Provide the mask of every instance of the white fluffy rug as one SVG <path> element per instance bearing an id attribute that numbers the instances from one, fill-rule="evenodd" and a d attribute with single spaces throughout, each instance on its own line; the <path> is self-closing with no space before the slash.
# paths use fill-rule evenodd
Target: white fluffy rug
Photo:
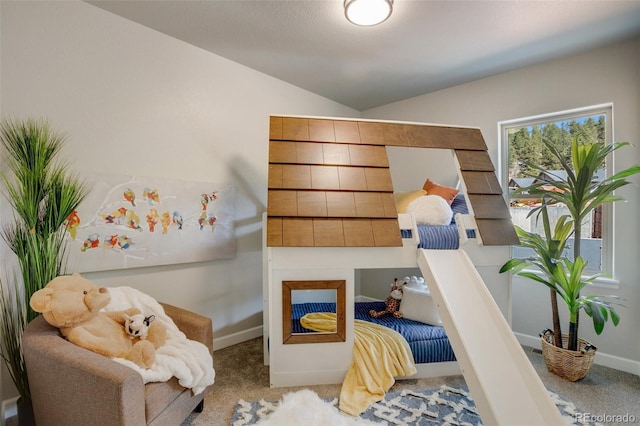
<path id="1" fill-rule="evenodd" d="M 349 426 L 372 425 L 377 424 L 366 420 L 352 417 L 342 413 L 334 406 L 335 402 L 324 402 L 314 391 L 307 389 L 299 391 L 285 394 L 269 416 L 265 419 L 257 423 L 258 425 L 269 426 L 298 426 L 302 425 L 309 426 Z M 249 404 L 246 409 L 251 409 Z"/>

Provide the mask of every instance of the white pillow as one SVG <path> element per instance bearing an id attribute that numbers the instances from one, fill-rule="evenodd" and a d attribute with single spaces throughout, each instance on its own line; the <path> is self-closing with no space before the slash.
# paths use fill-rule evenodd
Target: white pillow
<path id="1" fill-rule="evenodd" d="M 403 297 L 401 301 L 400 310 L 405 318 L 436 326 L 441 326 L 442 323 L 430 294 L 428 291 L 422 291 L 409 287 L 405 286 L 403 290 Z"/>
<path id="2" fill-rule="evenodd" d="M 410 287 L 417 290 L 424 291 L 428 292 L 429 291 L 427 286 L 426 285 L 423 277 L 411 276 L 413 277 L 404 277 L 403 281 L 405 282 L 405 286 L 404 288 Z"/>
<path id="3" fill-rule="evenodd" d="M 414 216 L 417 224 L 422 225 L 449 225 L 452 219 L 453 213 L 451 207 L 444 198 L 437 195 L 427 195 L 416 198 L 407 207 L 407 212 Z"/>

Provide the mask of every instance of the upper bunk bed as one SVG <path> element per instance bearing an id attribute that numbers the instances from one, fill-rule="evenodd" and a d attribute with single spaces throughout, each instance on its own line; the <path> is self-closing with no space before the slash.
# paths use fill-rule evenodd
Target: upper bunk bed
<path id="1" fill-rule="evenodd" d="M 506 204 L 483 138 L 479 129 L 418 124 L 406 124 L 374 121 L 275 116 L 270 116 L 270 133 L 266 243 L 268 247 L 403 247 L 386 146 L 446 149 L 453 151 L 468 206 L 475 219 L 475 227 L 483 245 L 509 245 L 518 243 Z"/>

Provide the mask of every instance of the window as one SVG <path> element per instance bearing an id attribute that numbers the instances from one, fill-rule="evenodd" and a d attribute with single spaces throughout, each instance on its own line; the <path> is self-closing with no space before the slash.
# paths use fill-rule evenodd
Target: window
<path id="1" fill-rule="evenodd" d="M 537 222 L 535 216 L 526 218 L 532 206 L 541 201 L 525 194 L 514 196 L 515 189 L 531 185 L 536 179 L 535 173 L 527 168 L 526 163 L 534 163 L 541 166 L 551 174 L 558 175 L 559 166 L 550 155 L 541 140 L 545 139 L 555 144 L 558 149 L 569 157 L 571 142 L 575 136 L 582 142 L 612 143 L 612 106 L 608 104 L 591 107 L 508 121 L 499 123 L 502 153 L 501 158 L 501 175 L 504 188 L 508 188 L 508 197 L 513 223 L 530 232 L 543 233 L 541 223 Z M 612 274 L 612 242 L 613 232 L 611 203 L 594 210 L 590 218 L 582 224 L 581 256 L 588 261 L 589 272 L 602 272 Z M 568 213 L 565 205 L 557 205 L 549 210 L 552 228 L 555 224 L 555 218 Z M 608 157 L 605 166 L 598 174 L 599 180 L 612 174 L 612 159 Z M 513 247 L 513 257 L 528 256 L 527 248 Z M 571 256 L 570 249 L 565 255 Z"/>

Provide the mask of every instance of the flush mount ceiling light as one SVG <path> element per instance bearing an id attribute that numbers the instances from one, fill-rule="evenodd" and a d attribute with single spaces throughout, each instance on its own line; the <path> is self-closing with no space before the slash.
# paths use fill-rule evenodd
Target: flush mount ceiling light
<path id="1" fill-rule="evenodd" d="M 393 0 L 344 0 L 345 15 L 348 20 L 354 24 L 362 26 L 370 26 L 378 24 L 385 21 L 391 15 Z"/>

